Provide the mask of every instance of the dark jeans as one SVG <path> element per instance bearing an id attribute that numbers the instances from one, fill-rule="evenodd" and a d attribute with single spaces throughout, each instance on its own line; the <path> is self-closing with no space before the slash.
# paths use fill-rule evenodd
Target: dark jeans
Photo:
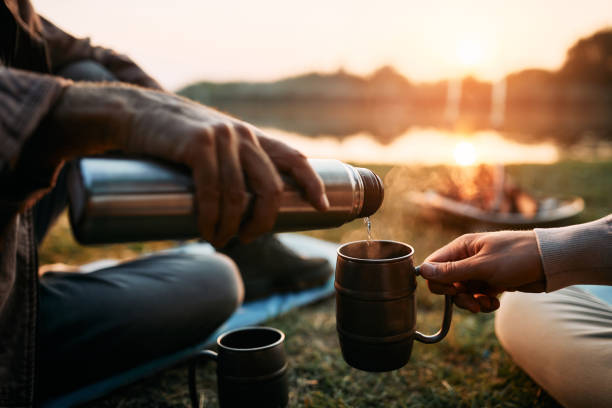
<path id="1" fill-rule="evenodd" d="M 38 400 L 64 393 L 151 360 L 202 342 L 236 310 L 243 298 L 243 285 L 235 264 L 227 256 L 213 253 L 209 255 L 163 254 L 149 256 L 90 273 L 47 273 L 41 277 L 39 287 L 40 308 L 38 330 Z M 36 235 L 40 242 L 55 218 L 63 211 L 67 202 L 66 178 L 61 174 L 56 187 L 34 206 Z M 109 80 L 113 77 L 100 65 L 87 61 L 72 65 L 68 71 L 72 79 Z"/>

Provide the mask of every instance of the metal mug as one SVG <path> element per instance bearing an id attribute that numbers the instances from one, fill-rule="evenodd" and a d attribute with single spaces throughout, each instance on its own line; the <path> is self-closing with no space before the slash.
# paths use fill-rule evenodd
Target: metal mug
<path id="1" fill-rule="evenodd" d="M 197 363 L 204 359 L 216 361 L 217 365 L 217 385 L 219 405 L 223 408 L 245 407 L 250 406 L 275 408 L 286 407 L 288 403 L 288 392 L 287 363 L 284 348 L 285 335 L 282 331 L 269 327 L 245 327 L 221 334 L 217 340 L 218 352 L 207 350 L 201 350 L 192 361 L 189 367 L 189 385 L 190 397 L 193 407 L 199 407 L 199 401 L 196 383 L 196 373 Z"/>
<path id="2" fill-rule="evenodd" d="M 446 295 L 442 327 L 436 335 L 428 336 L 415 330 L 416 322 L 416 299 L 415 295 L 417 270 L 413 264 L 414 249 L 409 245 L 399 242 L 383 240 L 379 241 L 356 241 L 342 245 L 338 250 L 335 279 L 337 332 L 344 360 L 352 367 L 366 371 L 379 372 L 399 369 L 407 363 L 410 357 L 414 340 L 429 344 L 441 341 L 449 330 L 452 317 L 452 297 Z"/>

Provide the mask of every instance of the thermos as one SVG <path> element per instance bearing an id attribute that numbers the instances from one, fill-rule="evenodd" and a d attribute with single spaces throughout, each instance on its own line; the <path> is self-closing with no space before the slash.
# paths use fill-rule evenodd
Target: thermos
<path id="1" fill-rule="evenodd" d="M 163 162 L 145 159 L 92 157 L 79 159 L 71 165 L 68 175 L 68 183 L 70 207 L 70 219 L 74 235 L 80 243 L 89 244 L 155 240 L 198 238 L 194 185 L 189 169 Z M 319 212 L 305 199 L 302 192 L 291 178 L 283 177 L 285 184 L 277 220 L 274 228 L 274 232 L 308 230 L 337 227 L 356 218 L 369 216 L 376 212 L 382 203 L 384 189 L 380 178 L 369 169 L 355 167 L 336 160 L 310 159 L 310 163 L 324 183 L 330 206 L 326 212 Z"/>

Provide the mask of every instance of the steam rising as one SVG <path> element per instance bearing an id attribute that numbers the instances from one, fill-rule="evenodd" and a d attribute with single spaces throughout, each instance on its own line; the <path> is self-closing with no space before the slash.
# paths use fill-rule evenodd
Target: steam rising
<path id="1" fill-rule="evenodd" d="M 429 167 L 410 165 L 412 166 L 394 166 L 383 178 L 385 193 L 385 198 L 380 209 L 370 217 L 372 235 L 374 239 L 400 241 L 415 247 L 415 260 L 420 262 L 430 253 L 438 248 L 441 236 L 446 238 L 450 241 L 461 233 L 448 228 L 444 229 L 439 221 L 425 220 L 419 217 L 418 210 L 407 198 L 410 192 L 415 190 L 422 191 L 443 185 L 447 182 L 449 177 L 457 177 L 472 169 L 461 169 L 443 166 Z M 345 243 L 353 241 L 367 240 L 367 229 L 364 221 L 358 220 L 352 228 L 341 236 L 340 242 Z M 380 248 L 373 247 L 367 255 L 370 258 L 388 257 L 387 253 L 382 253 Z"/>

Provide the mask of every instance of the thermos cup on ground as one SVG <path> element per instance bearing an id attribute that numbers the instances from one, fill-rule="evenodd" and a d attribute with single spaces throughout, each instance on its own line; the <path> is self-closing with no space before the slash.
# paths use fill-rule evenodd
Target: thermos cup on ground
<path id="1" fill-rule="evenodd" d="M 69 170 L 68 181 L 70 208 L 70 218 L 74 234 L 79 242 L 88 244 L 170 239 L 185 239 L 198 237 L 196 206 L 194 202 L 194 185 L 188 169 L 153 160 L 126 158 L 96 158 L 81 158 L 74 162 Z M 302 192 L 290 178 L 284 176 L 285 186 L 277 219 L 274 232 L 307 230 L 336 227 L 357 218 L 369 216 L 378 210 L 383 200 L 383 185 L 379 177 L 368 169 L 354 167 L 336 160 L 310 159 L 309 162 L 324 182 L 330 205 L 329 211 L 319 212 L 305 199 Z"/>
<path id="2" fill-rule="evenodd" d="M 209 350 L 202 350 L 193 359 L 189 368 L 189 388 L 191 401 L 194 408 L 200 407 L 199 396 L 197 391 L 196 374 L 197 364 L 203 360 L 214 360 L 217 365 L 217 385 L 219 404 L 220 408 L 242 408 L 246 407 L 277 408 L 287 407 L 288 401 L 288 384 L 287 371 L 288 367 L 284 347 L 285 336 L 283 332 L 277 329 L 269 327 L 245 327 L 221 334 L 217 340 L 217 352 Z"/>

